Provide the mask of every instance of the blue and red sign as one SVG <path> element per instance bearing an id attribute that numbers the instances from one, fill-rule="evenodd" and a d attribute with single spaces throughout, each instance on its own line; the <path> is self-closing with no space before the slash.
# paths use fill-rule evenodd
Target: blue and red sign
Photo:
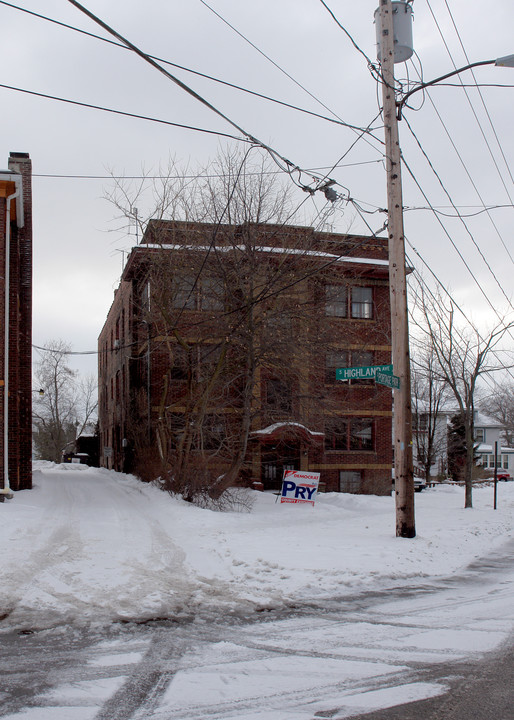
<path id="1" fill-rule="evenodd" d="M 286 470 L 284 473 L 281 495 L 281 503 L 293 503 L 298 504 L 303 503 L 314 505 L 320 477 L 320 473 L 306 471 Z"/>

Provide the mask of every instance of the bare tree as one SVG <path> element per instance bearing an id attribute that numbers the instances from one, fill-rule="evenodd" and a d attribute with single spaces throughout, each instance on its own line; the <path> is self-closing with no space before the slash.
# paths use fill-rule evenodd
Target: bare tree
<path id="1" fill-rule="evenodd" d="M 415 453 L 418 464 L 422 467 L 426 481 L 430 480 L 431 470 L 438 459 L 444 462 L 444 457 L 446 453 L 446 422 L 441 423 L 441 411 L 449 395 L 449 389 L 445 379 L 441 378 L 436 357 L 429 347 L 422 354 L 414 355 L 412 361 L 412 384 L 413 432 L 415 448 Z"/>
<path id="2" fill-rule="evenodd" d="M 313 342 L 323 334 L 323 313 L 325 296 L 310 279 L 324 264 L 323 253 L 311 253 L 312 232 L 296 233 L 293 246 L 283 227 L 293 219 L 289 185 L 284 186 L 262 157 L 254 163 L 247 154 L 227 151 L 204 173 L 186 183 L 177 174 L 162 189 L 173 196 L 156 204 L 157 219 L 152 219 L 145 229 L 145 242 L 162 249 L 156 254 L 144 282 L 150 284 L 152 300 L 143 311 L 144 321 L 139 329 L 141 340 L 158 337 L 160 342 L 152 344 L 152 359 L 162 356 L 161 366 L 168 367 L 160 392 L 156 437 L 166 488 L 191 500 L 207 491 L 211 497 L 217 497 L 247 473 L 246 460 L 252 428 L 304 418 L 312 406 L 333 403 L 332 398 L 310 398 L 302 390 L 306 385 L 301 354 L 320 352 Z M 133 199 L 125 188 L 109 197 L 126 216 L 141 198 Z M 201 234 L 184 231 L 183 221 L 202 222 Z M 203 310 L 201 324 L 191 322 L 193 310 Z M 139 447 L 144 443 L 145 430 L 141 428 Z M 150 365 L 148 356 L 141 357 L 141 362 Z M 149 449 L 154 439 L 146 435 Z M 136 401 L 144 407 L 144 396 Z"/>
<path id="3" fill-rule="evenodd" d="M 474 420 L 477 383 L 482 376 L 506 368 L 495 355 L 506 333 L 510 331 L 514 324 L 501 321 L 484 336 L 476 328 L 461 327 L 456 323 L 454 302 L 445 298 L 440 294 L 435 295 L 427 291 L 421 282 L 415 290 L 416 312 L 414 318 L 419 334 L 414 340 L 414 345 L 433 356 L 435 361 L 434 368 L 434 376 L 447 384 L 455 401 L 464 430 L 466 457 L 464 469 L 465 495 L 465 508 L 472 508 L 472 473 L 474 465 Z"/>
<path id="4" fill-rule="evenodd" d="M 92 375 L 80 380 L 77 372 L 68 365 L 68 356 L 71 349 L 70 345 L 61 340 L 47 342 L 46 350 L 40 352 L 40 359 L 35 368 L 35 378 L 38 385 L 43 391 L 42 395 L 38 396 L 33 405 L 33 423 L 35 428 L 34 441 L 38 458 L 60 462 L 65 445 L 72 441 L 92 423 L 97 408 L 96 393 L 96 381 Z"/>
<path id="5" fill-rule="evenodd" d="M 158 314 L 153 320 L 167 338 L 167 349 L 171 361 L 169 375 L 183 373 L 183 392 L 174 398 L 177 388 L 167 383 L 162 390 L 158 437 L 161 456 L 168 466 L 168 489 L 181 492 L 188 500 L 208 489 L 210 496 L 218 496 L 243 474 L 250 433 L 258 413 L 262 414 L 261 402 L 256 402 L 256 388 L 266 374 L 275 391 L 269 418 L 292 419 L 291 396 L 296 370 L 291 363 L 277 362 L 277 356 L 292 358 L 294 316 L 299 314 L 291 292 L 287 293 L 298 264 L 298 247 L 263 259 L 261 239 L 256 224 L 285 221 L 289 212 L 289 193 L 262 164 L 253 165 L 238 154 L 228 153 L 217 160 L 205 180 L 201 179 L 185 198 L 188 216 L 210 224 L 210 234 L 196 252 L 191 246 L 191 238 L 174 238 L 174 252 L 168 257 L 169 267 L 158 269 L 154 307 Z M 211 310 L 212 320 L 202 328 L 202 337 L 191 333 L 184 308 L 198 305 Z M 268 243 L 277 243 L 276 229 L 270 228 Z M 220 461 L 224 461 L 224 472 L 218 472 Z M 180 242 L 186 243 L 181 257 Z"/>
<path id="6" fill-rule="evenodd" d="M 503 433 L 506 445 L 510 447 L 514 447 L 514 384 L 505 382 L 495 386 L 493 392 L 486 396 L 481 403 L 481 409 L 488 415 L 504 426 Z"/>

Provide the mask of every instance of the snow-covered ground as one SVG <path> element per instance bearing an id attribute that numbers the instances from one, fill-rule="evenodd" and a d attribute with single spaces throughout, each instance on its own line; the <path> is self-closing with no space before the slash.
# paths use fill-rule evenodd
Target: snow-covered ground
<path id="1" fill-rule="evenodd" d="M 34 491 L 17 493 L 12 501 L 0 505 L 1 578 L 0 591 L 0 663 L 4 663 L 0 713 L 5 720 L 184 720 L 311 720 L 315 717 L 349 718 L 368 711 L 446 694 L 468 660 L 498 647 L 514 627 L 514 576 L 508 552 L 513 538 L 514 483 L 498 484 L 498 509 L 493 511 L 493 487 L 476 488 L 473 510 L 463 510 L 463 488 L 443 486 L 416 495 L 417 538 L 409 540 L 395 538 L 394 498 L 329 494 L 319 496 L 315 506 L 280 505 L 273 494 L 255 493 L 251 513 L 220 513 L 194 507 L 125 475 L 81 466 L 38 463 L 34 473 Z M 137 624 L 151 618 L 177 618 L 177 623 Z"/>
<path id="2" fill-rule="evenodd" d="M 454 573 L 476 558 L 492 553 L 513 534 L 514 483 L 498 483 L 498 509 L 493 511 L 493 487 L 475 489 L 473 510 L 463 510 L 464 493 L 461 487 L 443 486 L 416 495 L 416 539 L 410 540 L 395 538 L 394 498 L 340 494 L 319 495 L 315 506 L 280 505 L 273 494 L 252 492 L 255 500 L 251 513 L 221 513 L 194 507 L 132 477 L 86 466 L 36 463 L 33 490 L 16 494 L 14 500 L 0 505 L 0 543 L 2 548 L 0 612 L 5 618 L 0 628 L 44 628 L 66 623 L 107 623 L 118 620 L 201 616 L 207 618 L 220 612 L 244 615 L 257 609 L 277 608 L 380 588 L 408 580 L 427 581 Z"/>

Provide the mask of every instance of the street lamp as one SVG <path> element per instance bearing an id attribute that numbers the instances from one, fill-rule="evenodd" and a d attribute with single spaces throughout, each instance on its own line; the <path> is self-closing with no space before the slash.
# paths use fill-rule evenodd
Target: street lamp
<path id="1" fill-rule="evenodd" d="M 401 120 L 402 112 L 403 107 L 406 105 L 408 99 L 415 93 L 426 88 L 434 85 L 451 77 L 473 68 L 490 65 L 494 65 L 500 67 L 514 67 L 514 55 L 509 55 L 498 59 L 475 62 L 452 71 L 430 81 L 422 83 L 417 86 L 403 95 L 400 101 L 396 102 L 397 108 L 397 116 L 398 120 Z"/>
<path id="2" fill-rule="evenodd" d="M 397 15 L 399 29 L 405 31 L 405 16 L 410 15 L 408 3 L 382 0 L 376 12 L 383 99 L 383 111 L 385 130 L 388 218 L 390 302 L 391 306 L 391 335 L 393 370 L 400 380 L 400 387 L 394 390 L 394 432 L 396 531 L 398 537 L 415 538 L 411 389 L 407 297 L 401 171 L 401 154 L 398 130 L 398 121 L 401 117 L 401 110 L 413 93 L 474 67 L 493 64 L 499 66 L 514 67 L 514 55 L 492 60 L 474 63 L 422 84 L 405 94 L 400 101 L 396 102 L 395 91 L 394 63 L 407 59 L 410 55 L 407 37 L 407 48 L 395 36 L 395 24 L 392 16 Z M 395 43 L 399 51 L 395 59 Z"/>

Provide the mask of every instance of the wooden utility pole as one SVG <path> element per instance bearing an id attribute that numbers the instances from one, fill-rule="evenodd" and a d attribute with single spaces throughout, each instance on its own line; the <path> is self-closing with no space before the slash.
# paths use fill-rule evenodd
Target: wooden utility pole
<path id="1" fill-rule="evenodd" d="M 396 520 L 396 536 L 410 538 L 415 537 L 414 490 L 413 473 L 411 388 L 405 255 L 401 170 L 401 154 L 399 140 L 394 83 L 394 44 L 392 0 L 380 0 L 381 39 L 380 46 L 385 134 L 388 208 L 389 268 L 393 373 L 400 378 L 400 388 L 394 390 L 394 441 Z"/>

